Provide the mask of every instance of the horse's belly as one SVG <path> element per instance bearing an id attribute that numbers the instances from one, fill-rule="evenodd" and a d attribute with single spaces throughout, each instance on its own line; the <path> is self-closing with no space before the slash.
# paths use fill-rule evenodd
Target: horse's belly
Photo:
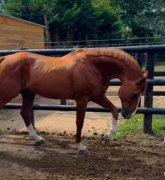
<path id="1" fill-rule="evenodd" d="M 72 99 L 73 97 L 72 89 L 69 83 L 67 82 L 63 83 L 65 82 L 55 83 L 57 82 L 52 82 L 46 81 L 48 82 L 41 82 L 35 83 L 27 87 L 27 88 L 31 90 L 37 94 L 39 94 L 39 95 L 47 98 L 58 99 Z"/>

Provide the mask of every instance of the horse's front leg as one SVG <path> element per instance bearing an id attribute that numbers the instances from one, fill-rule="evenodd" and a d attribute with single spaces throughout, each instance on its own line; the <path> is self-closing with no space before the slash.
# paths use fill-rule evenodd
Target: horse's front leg
<path id="1" fill-rule="evenodd" d="M 105 140 L 113 139 L 111 138 L 116 134 L 117 128 L 117 119 L 113 118 L 112 121 L 112 125 L 109 131 L 110 132 L 107 132 L 104 136 Z"/>
<path id="2" fill-rule="evenodd" d="M 114 106 L 106 96 L 104 96 L 96 100 L 93 101 L 95 102 L 101 106 L 111 111 L 113 117 L 112 121 L 112 125 L 109 131 L 109 132 L 106 133 L 104 137 L 105 137 L 106 140 L 108 140 L 115 134 L 117 130 L 117 126 L 118 112 L 117 108 Z"/>
<path id="3" fill-rule="evenodd" d="M 85 114 L 88 101 L 88 100 L 84 98 L 85 99 L 78 100 L 76 101 L 77 105 L 76 123 L 77 128 L 76 137 L 76 142 L 78 145 L 78 153 L 81 154 L 86 154 L 88 153 L 88 149 L 87 151 L 86 146 L 83 145 L 81 141 L 81 134 L 84 122 Z"/>

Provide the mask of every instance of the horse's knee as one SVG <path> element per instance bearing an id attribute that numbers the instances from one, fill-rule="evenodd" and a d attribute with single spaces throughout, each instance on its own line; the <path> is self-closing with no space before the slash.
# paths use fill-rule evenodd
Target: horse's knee
<path id="1" fill-rule="evenodd" d="M 30 117 L 31 111 L 27 110 L 21 110 L 20 113 L 23 118 L 26 117 Z"/>

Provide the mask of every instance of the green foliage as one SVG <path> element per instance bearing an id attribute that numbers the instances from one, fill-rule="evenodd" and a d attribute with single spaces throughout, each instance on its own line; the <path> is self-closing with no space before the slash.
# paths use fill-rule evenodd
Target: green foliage
<path id="1" fill-rule="evenodd" d="M 7 0 L 3 1 L 1 8 L 5 14 L 12 15 L 12 16 L 27 20 L 41 24 L 44 24 L 43 16 L 45 12 L 48 14 L 49 19 L 51 19 L 54 15 L 52 11 L 52 4 L 53 4 L 57 1 L 55 0 L 50 0 L 52 1 L 46 0 L 27 0 L 29 1 L 21 0 Z M 46 5 L 46 9 L 43 8 L 44 5 Z"/>
<path id="2" fill-rule="evenodd" d="M 153 34 L 165 35 L 165 31 L 163 27 L 164 27 L 165 23 L 164 19 L 165 13 L 164 9 L 165 7 L 165 1 L 163 0 L 150 0 L 146 1 L 142 0 L 112 0 L 112 3 L 114 7 L 120 7 L 122 12 L 122 18 L 125 25 L 132 29 L 133 36 L 143 37 L 150 36 L 155 35 Z"/>
<path id="3" fill-rule="evenodd" d="M 163 134 L 165 137 L 165 116 L 163 115 L 153 115 L 153 120 L 152 127 L 154 134 L 157 134 L 155 135 L 159 134 Z"/>
<path id="4" fill-rule="evenodd" d="M 122 37 L 123 33 L 124 26 L 121 19 L 120 10 L 121 9 L 117 8 L 114 9 L 111 5 L 110 1 L 106 1 L 94 0 L 92 4 L 93 4 L 94 11 L 93 15 L 95 18 L 96 23 L 94 24 L 97 26 L 98 38 L 100 37 L 100 39 L 106 39 L 104 38 L 111 39 L 118 38 Z"/>
<path id="5" fill-rule="evenodd" d="M 100 39 L 104 37 L 109 38 L 119 38 L 122 36 L 123 30 L 123 26 L 122 22 L 120 18 L 120 10 L 118 9 L 114 10 L 110 5 L 109 1 L 99 1 L 97 0 L 93 1 L 87 0 L 71 1 L 63 0 L 57 0 L 57 2 L 55 6 L 55 11 L 59 13 L 59 15 L 57 19 L 51 25 L 51 30 L 53 34 L 53 28 L 56 26 L 60 27 L 63 32 L 67 30 L 70 34 L 74 34 L 74 36 L 72 40 L 95 39 L 95 38 Z"/>
<path id="6" fill-rule="evenodd" d="M 142 0 L 105 0 L 103 1 L 97 0 L 32 0 L 24 1 L 26 0 L 0 0 L 0 12 L 4 13 L 20 18 L 41 24 L 45 25 L 49 31 L 52 41 L 57 41 L 86 40 L 87 44 L 88 40 L 95 39 L 114 39 L 127 37 L 131 37 L 158 36 L 165 35 L 165 19 L 164 21 L 165 13 L 164 9 L 165 7 L 165 0 L 150 0 L 146 1 Z M 141 40 L 142 43 L 147 43 L 145 39 Z M 138 39 L 133 42 L 138 42 Z M 48 36 L 47 32 L 45 36 Z"/>
<path id="7" fill-rule="evenodd" d="M 115 136 L 113 137 L 116 138 L 121 138 L 125 136 L 129 133 L 131 132 L 135 132 L 142 131 L 143 129 L 143 115 L 139 115 L 141 114 L 137 115 L 133 116 L 134 117 L 128 120 L 122 120 L 123 122 L 122 124 L 118 126 L 117 132 Z M 161 115 L 153 115 L 152 129 L 154 134 L 157 135 L 165 135 L 165 116 Z"/>
<path id="8" fill-rule="evenodd" d="M 31 0 L 27 1 L 21 0 L 7 0 L 3 3 L 2 7 L 5 13 L 10 15 L 37 23 L 44 24 L 44 14 L 47 14 L 48 21 L 51 21 L 49 30 L 52 38 L 59 37 L 55 39 L 62 40 L 83 40 L 109 38 L 119 38 L 124 36 L 126 32 L 120 15 L 120 8 L 113 8 L 109 0 L 104 1 L 94 0 L 49 0 L 51 1 L 45 0 L 44 1 L 38 0 Z M 55 14 L 59 15 L 52 21 L 51 20 Z"/>
<path id="9" fill-rule="evenodd" d="M 122 124 L 118 126 L 117 132 L 115 136 L 113 137 L 116 138 L 121 138 L 125 136 L 129 133 L 132 132 L 136 132 L 140 130 L 142 130 L 143 124 L 143 116 L 141 115 L 134 115 L 133 118 L 124 120 L 122 120 L 123 122 Z"/>

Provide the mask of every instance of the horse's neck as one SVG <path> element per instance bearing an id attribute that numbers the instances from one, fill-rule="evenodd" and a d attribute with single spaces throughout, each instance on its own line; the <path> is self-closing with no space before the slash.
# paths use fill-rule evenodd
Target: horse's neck
<path id="1" fill-rule="evenodd" d="M 126 67 L 124 68 L 123 66 L 121 74 L 119 71 L 118 77 L 116 77 L 120 79 L 122 83 L 126 81 L 133 81 L 141 78 L 142 77 L 142 73 L 141 72 L 137 72 L 130 68 Z M 116 73 L 117 75 L 117 72 Z"/>
<path id="2" fill-rule="evenodd" d="M 135 63 L 135 67 L 136 66 L 138 67 L 132 68 L 121 61 L 120 61 L 116 59 L 110 58 L 104 62 L 104 65 L 101 64 L 103 64 L 103 60 L 102 62 L 101 60 L 97 67 L 102 74 L 103 76 L 107 76 L 107 80 L 110 80 L 116 78 L 120 79 L 122 83 L 125 81 L 132 80 L 130 81 L 136 80 L 142 77 L 142 73 L 138 66 L 138 63 L 137 66 Z"/>

